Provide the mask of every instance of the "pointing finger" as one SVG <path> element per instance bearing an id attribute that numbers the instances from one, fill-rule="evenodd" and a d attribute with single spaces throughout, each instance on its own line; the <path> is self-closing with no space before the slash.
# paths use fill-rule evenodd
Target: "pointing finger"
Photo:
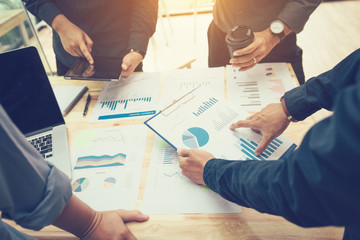
<path id="1" fill-rule="evenodd" d="M 273 139 L 272 136 L 268 135 L 263 135 L 263 136 L 258 146 L 255 151 L 255 155 L 258 156 L 265 150 Z"/>
<path id="2" fill-rule="evenodd" d="M 87 47 L 84 42 L 81 42 L 79 46 L 80 49 L 83 55 L 91 65 L 92 63 L 93 65 L 94 61 Z"/>
<path id="3" fill-rule="evenodd" d="M 244 127 L 252 127 L 253 123 L 252 125 L 251 120 L 241 120 L 237 122 L 230 125 L 230 129 L 233 130 L 237 128 Z"/>

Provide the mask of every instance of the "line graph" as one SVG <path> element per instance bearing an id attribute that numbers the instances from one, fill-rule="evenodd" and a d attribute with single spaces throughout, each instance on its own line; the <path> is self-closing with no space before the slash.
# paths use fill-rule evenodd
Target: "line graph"
<path id="1" fill-rule="evenodd" d="M 95 156 L 93 155 L 81 157 L 78 158 L 76 164 L 74 168 L 75 170 L 79 169 L 100 168 L 104 167 L 121 166 L 125 165 L 126 158 L 126 154 L 120 153 L 117 154 L 112 156 L 111 155 L 107 155 Z"/>

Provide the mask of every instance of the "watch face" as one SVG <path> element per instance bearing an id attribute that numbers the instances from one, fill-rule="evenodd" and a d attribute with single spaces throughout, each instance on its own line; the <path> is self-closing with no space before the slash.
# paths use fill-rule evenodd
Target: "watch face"
<path id="1" fill-rule="evenodd" d="M 284 27 L 283 23 L 282 23 L 279 21 L 275 21 L 271 23 L 270 28 L 271 32 L 273 32 L 275 34 L 279 34 L 284 31 Z"/>

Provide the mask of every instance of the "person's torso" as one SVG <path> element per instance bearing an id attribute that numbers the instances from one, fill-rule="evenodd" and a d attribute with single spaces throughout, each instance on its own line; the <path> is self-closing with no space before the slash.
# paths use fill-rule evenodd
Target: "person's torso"
<path id="1" fill-rule="evenodd" d="M 215 3 L 213 12 L 215 24 L 224 32 L 228 32 L 232 27 L 239 25 L 245 25 L 250 27 L 254 31 L 261 31 L 269 27 L 270 23 L 275 20 L 288 1 L 289 0 L 250 0 L 252 1 L 244 0 L 217 0 Z"/>
<path id="2" fill-rule="evenodd" d="M 130 32 L 131 14 L 133 5 L 133 1 L 125 0 L 55 0 L 56 4 L 67 18 L 89 35 L 94 43 L 92 54 L 95 56 L 104 57 L 118 57 L 122 55 L 128 44 Z M 66 65 L 71 65 L 70 61 L 71 57 L 63 51 L 59 37 L 55 33 L 54 40 L 54 48 L 55 52 L 61 61 Z"/>

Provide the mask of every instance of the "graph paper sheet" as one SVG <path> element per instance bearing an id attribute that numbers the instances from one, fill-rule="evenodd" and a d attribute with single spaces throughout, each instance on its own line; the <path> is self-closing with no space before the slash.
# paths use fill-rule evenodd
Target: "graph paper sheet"
<path id="1" fill-rule="evenodd" d="M 206 187 L 195 184 L 193 182 L 183 175 L 177 160 L 177 152 L 160 138 L 155 137 L 148 173 L 142 204 L 142 211 L 148 214 L 171 214 L 194 213 L 241 213 L 241 207 L 224 199 L 210 189 Z"/>
<path id="2" fill-rule="evenodd" d="M 121 80 L 120 82 L 105 82 L 103 88 L 97 101 L 91 117 L 91 122 L 108 121 L 115 121 L 121 119 L 135 118 L 144 117 L 155 114 L 157 112 L 160 77 L 161 77 L 160 73 L 137 73 L 132 75 L 125 80 Z"/>
<path id="3" fill-rule="evenodd" d="M 216 91 L 223 99 L 225 95 L 225 84 L 224 86 L 225 68 L 223 67 L 219 67 L 217 68 L 195 69 L 181 69 L 165 72 L 164 73 L 164 85 L 161 92 L 160 103 L 162 108 L 166 106 L 170 103 L 184 95 L 198 86 Z"/>
<path id="4" fill-rule="evenodd" d="M 74 169 L 73 173 L 72 186 L 73 193 L 89 205 L 96 210 L 131 209 L 136 209 L 141 175 L 141 170 L 144 154 L 146 137 L 148 129 L 144 126 L 139 125 L 135 126 L 125 126 L 84 130 L 79 132 L 71 149 L 72 161 Z"/>
<path id="5" fill-rule="evenodd" d="M 271 103 L 278 103 L 283 94 L 296 86 L 290 74 L 286 63 L 261 63 L 249 70 L 245 71 L 239 71 L 239 69 L 231 66 L 226 66 L 227 94 L 228 98 L 237 105 L 242 107 L 246 111 L 259 111 L 267 105 Z"/>
<path id="6" fill-rule="evenodd" d="M 246 118 L 249 114 L 241 110 L 230 102 L 221 99 L 213 92 L 200 87 L 185 95 L 179 100 L 145 122 L 150 128 L 176 149 L 179 148 L 196 148 L 205 150 L 213 154 L 216 158 L 220 158 L 234 160 L 276 160 L 282 157 L 286 152 L 293 150 L 295 146 L 292 141 L 283 136 L 280 136 L 271 142 L 268 148 L 260 156 L 256 157 L 254 152 L 261 139 L 261 135 L 253 131 L 249 128 L 239 128 L 234 131 L 229 129 L 230 124 Z"/>

